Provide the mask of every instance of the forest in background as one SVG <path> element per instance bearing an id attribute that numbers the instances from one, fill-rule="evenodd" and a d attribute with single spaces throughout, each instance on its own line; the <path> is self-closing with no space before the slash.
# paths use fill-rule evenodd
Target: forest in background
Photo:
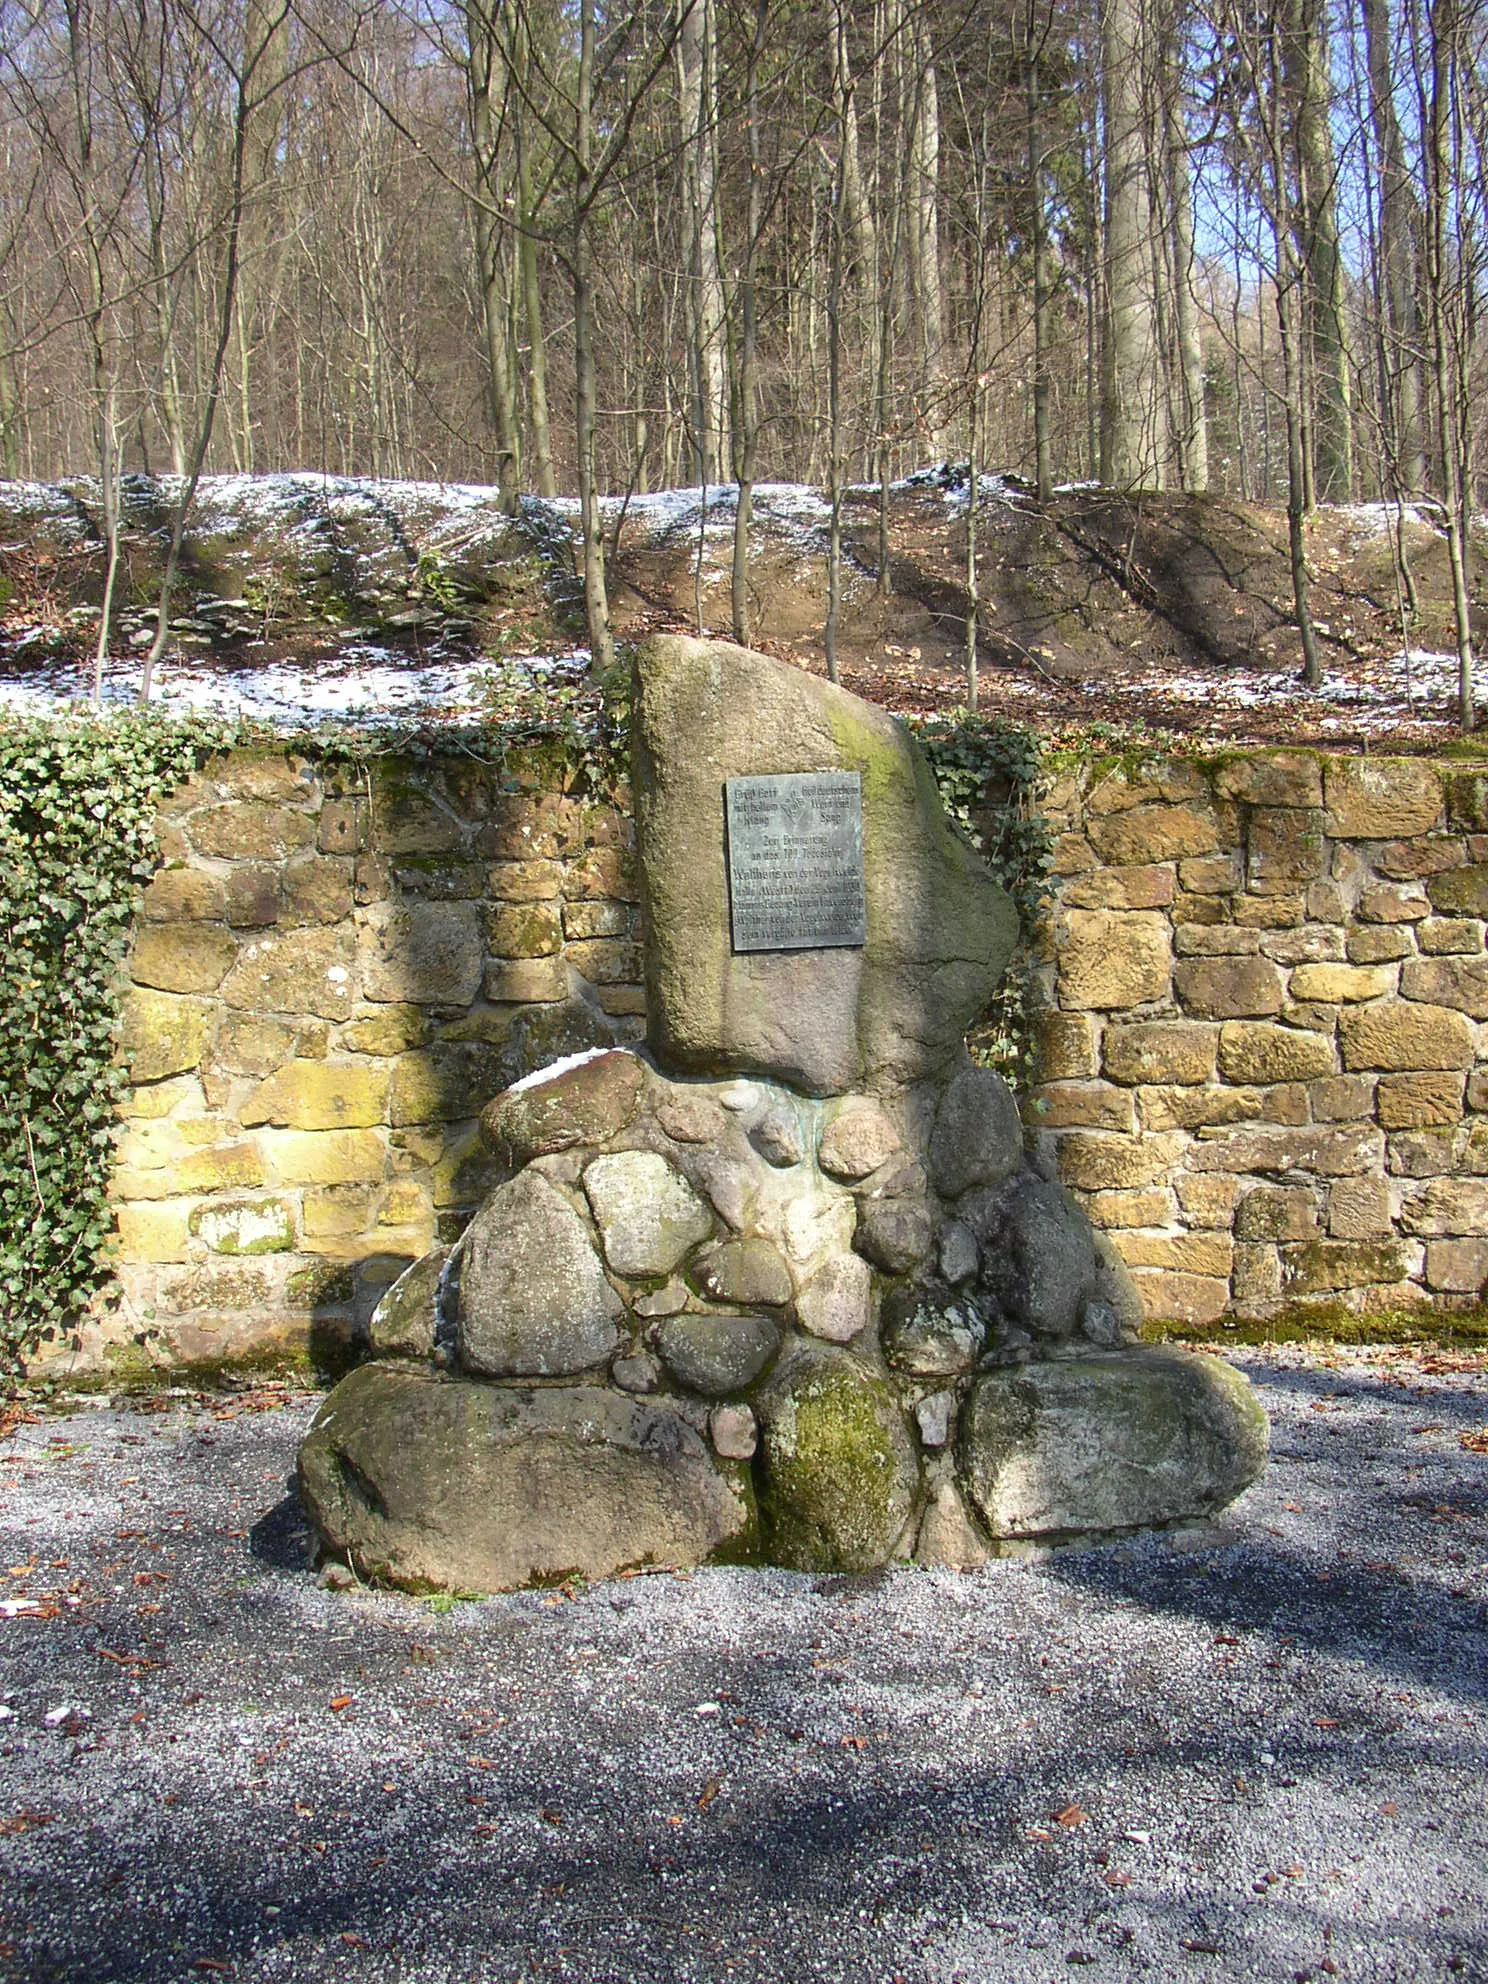
<path id="1" fill-rule="evenodd" d="M 1488 16 L 1476 0 L 1029 0 L 678 1 L 613 9 L 579 0 L 0 0 L 0 472 L 99 477 L 106 534 L 128 468 L 176 472 L 183 520 L 203 469 L 287 469 L 494 482 L 514 509 L 524 493 L 578 492 L 591 643 L 597 663 L 609 652 L 597 490 L 737 482 L 741 560 L 756 477 L 808 479 L 839 493 L 945 456 L 1022 472 L 1040 497 L 1064 479 L 1285 502 L 1291 526 L 1296 609 L 1309 676 L 1317 671 L 1308 614 L 1304 520 L 1319 500 L 1435 498 L 1452 558 L 1466 720 L 1471 718 L 1470 524 L 1479 476 Z"/>

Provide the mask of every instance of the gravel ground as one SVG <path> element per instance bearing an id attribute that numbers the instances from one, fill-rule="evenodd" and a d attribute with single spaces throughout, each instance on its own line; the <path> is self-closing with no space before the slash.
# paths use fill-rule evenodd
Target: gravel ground
<path id="1" fill-rule="evenodd" d="M 0 1784 L 0 1976 L 9 1979 L 843 1979 L 920 1984 L 1064 1978 L 1487 1979 L 1488 1505 L 1488 1374 L 1480 1357 L 1280 1352 L 1245 1356 L 1274 1420 L 1274 1463 L 1218 1530 L 992 1566 L 969 1576 L 911 1570 L 858 1579 L 720 1570 L 448 1606 L 317 1585 L 286 1476 L 315 1400 L 271 1391 L 225 1401 L 179 1398 L 20 1425 L 0 1450 Z"/>

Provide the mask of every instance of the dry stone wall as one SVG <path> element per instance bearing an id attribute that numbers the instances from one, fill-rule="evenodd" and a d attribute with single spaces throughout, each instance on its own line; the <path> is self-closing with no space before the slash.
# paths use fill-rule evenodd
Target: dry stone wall
<path id="1" fill-rule="evenodd" d="M 1423 762 L 1271 751 L 1204 765 L 1181 761 L 1081 770 L 1058 779 L 1047 803 L 1058 833 L 1056 897 L 1042 969 L 1049 1003 L 1041 1031 L 1043 1084 L 1028 1111 L 1065 1177 L 1132 1269 L 1151 1321 L 1202 1324 L 1307 1311 L 1373 1314 L 1474 1303 L 1488 1275 L 1488 770 Z"/>
<path id="2" fill-rule="evenodd" d="M 195 1360 L 262 1352 L 351 1333 L 403 1268 L 462 1227 L 495 1175 L 477 1139 L 478 1110 L 519 1075 L 564 1053 L 634 1037 L 643 1027 L 629 804 L 584 801 L 555 754 L 534 749 L 496 765 L 465 758 L 383 759 L 338 771 L 289 751 L 247 750 L 213 762 L 167 806 L 160 822 L 162 865 L 144 894 L 129 967 L 121 1041 L 134 1084 L 120 1130 L 115 1178 L 121 1308 L 100 1324 L 91 1353 Z"/>
<path id="3" fill-rule="evenodd" d="M 497 1176 L 476 1134 L 479 1109 L 517 1076 L 560 1055 L 643 1031 L 639 916 L 628 796 L 586 801 L 553 753 L 518 753 L 504 768 L 460 759 L 385 759 L 341 772 L 290 751 L 252 750 L 213 762 L 164 812 L 161 867 L 145 894 L 133 948 L 122 1041 L 135 1083 L 121 1126 L 115 1187 L 122 1303 L 87 1342 L 88 1354 L 216 1359 L 353 1333 L 400 1270 L 461 1228 Z M 1061 773 L 1045 802 L 1058 832 L 1056 900 L 1043 956 L 1042 1086 L 1028 1102 L 1028 1126 L 1130 1266 L 1153 1323 L 1203 1324 L 1313 1309 L 1374 1313 L 1475 1302 L 1488 1271 L 1488 767 L 1274 752 Z"/>

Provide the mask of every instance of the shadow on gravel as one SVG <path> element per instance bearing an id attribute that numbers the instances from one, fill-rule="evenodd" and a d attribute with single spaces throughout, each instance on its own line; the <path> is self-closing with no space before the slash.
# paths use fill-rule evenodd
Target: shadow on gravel
<path id="1" fill-rule="evenodd" d="M 311 1531 L 297 1493 L 292 1489 L 251 1527 L 248 1539 L 251 1555 L 268 1568 L 291 1574 L 307 1575 L 310 1561 Z"/>

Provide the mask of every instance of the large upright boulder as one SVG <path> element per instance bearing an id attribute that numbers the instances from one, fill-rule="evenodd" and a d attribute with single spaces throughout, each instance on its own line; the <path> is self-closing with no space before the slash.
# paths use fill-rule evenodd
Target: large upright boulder
<path id="1" fill-rule="evenodd" d="M 647 911 L 646 977 L 650 1044 L 661 1066 L 681 1073 L 738 1071 L 775 1077 L 814 1095 L 892 1091 L 947 1069 L 1006 967 L 1016 936 L 1015 908 L 986 867 L 949 827 L 925 760 L 904 726 L 888 714 L 801 670 L 731 644 L 663 635 L 645 645 L 636 666 L 635 782 L 639 860 Z M 730 777 L 806 771 L 861 773 L 867 940 L 862 948 L 733 953 L 725 834 L 725 781 Z"/>

